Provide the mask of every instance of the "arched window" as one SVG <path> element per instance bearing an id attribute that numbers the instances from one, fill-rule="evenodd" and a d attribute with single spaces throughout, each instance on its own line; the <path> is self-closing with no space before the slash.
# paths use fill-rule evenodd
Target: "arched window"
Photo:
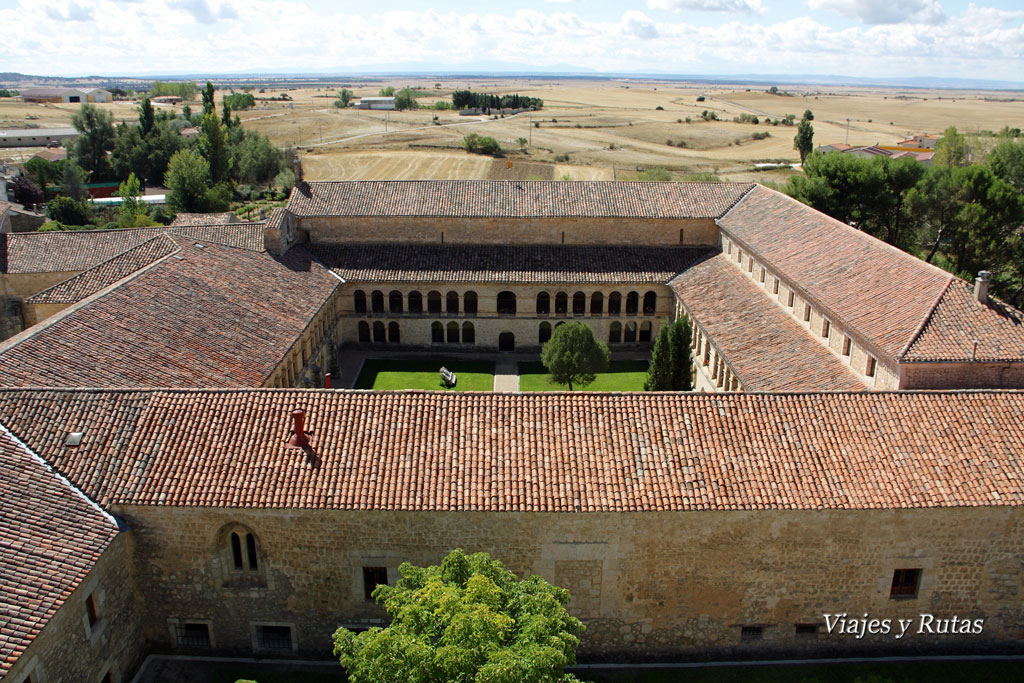
<path id="1" fill-rule="evenodd" d="M 392 343 L 400 343 L 400 330 L 398 322 L 390 322 L 388 326 L 388 341 Z"/>
<path id="2" fill-rule="evenodd" d="M 234 571 L 258 572 L 259 568 L 259 557 L 256 540 L 253 534 L 239 530 L 231 532 L 230 540 Z"/>
<path id="3" fill-rule="evenodd" d="M 550 295 L 546 292 L 541 292 L 537 294 L 536 303 L 536 313 L 539 315 L 546 315 L 550 313 Z"/>
<path id="4" fill-rule="evenodd" d="M 383 322 L 377 321 L 373 323 L 373 342 L 385 342 L 385 327 Z"/>
<path id="5" fill-rule="evenodd" d="M 639 296 L 637 292 L 629 292 L 626 298 L 626 315 L 635 315 L 638 313 L 639 303 Z"/>
<path id="6" fill-rule="evenodd" d="M 365 321 L 360 321 L 358 324 L 358 342 L 365 343 L 370 342 L 371 335 L 370 334 L 370 328 L 369 324 Z"/>
<path id="7" fill-rule="evenodd" d="M 603 315 L 603 310 L 604 298 L 602 292 L 595 292 L 591 298 L 591 309 L 590 311 L 591 315 Z"/>
<path id="8" fill-rule="evenodd" d="M 467 291 L 464 296 L 464 311 L 467 316 L 476 316 L 478 311 L 478 295 L 473 291 Z"/>
<path id="9" fill-rule="evenodd" d="M 473 324 L 467 321 L 462 324 L 462 342 L 465 344 L 475 344 L 475 329 Z"/>
<path id="10" fill-rule="evenodd" d="M 446 306 L 448 315 L 457 315 L 459 312 L 459 297 L 458 293 L 453 291 L 448 293 L 446 297 Z"/>
<path id="11" fill-rule="evenodd" d="M 568 295 L 564 292 L 558 292 L 555 297 L 555 315 L 566 315 L 568 311 Z"/>
<path id="12" fill-rule="evenodd" d="M 429 292 L 427 297 L 428 307 L 428 313 L 433 314 L 441 314 L 441 294 L 436 291 Z"/>
<path id="13" fill-rule="evenodd" d="M 409 292 L 408 299 L 408 309 L 410 314 L 422 314 L 423 310 L 423 301 L 422 294 L 417 291 Z"/>
<path id="14" fill-rule="evenodd" d="M 500 291 L 497 296 L 497 313 L 500 315 L 516 315 L 516 296 L 514 292 L 508 291 Z"/>
<path id="15" fill-rule="evenodd" d="M 573 295 L 572 311 L 574 316 L 581 316 L 585 315 L 586 309 L 586 296 L 583 292 L 578 292 Z"/>
<path id="16" fill-rule="evenodd" d="M 260 585 L 263 581 L 263 561 L 260 544 L 254 532 L 241 524 L 230 524 L 220 530 L 217 536 L 225 585 Z"/>
<path id="17" fill-rule="evenodd" d="M 643 315 L 654 315 L 656 311 L 656 304 L 657 296 L 654 291 L 649 291 L 645 293 L 643 300 Z"/>
<path id="18" fill-rule="evenodd" d="M 440 322 L 434 322 L 431 326 L 431 339 L 432 343 L 444 343 L 444 325 Z"/>
<path id="19" fill-rule="evenodd" d="M 397 290 L 392 290 L 389 294 L 389 309 L 392 314 L 401 314 L 403 311 L 403 296 L 401 292 Z"/>
<path id="20" fill-rule="evenodd" d="M 609 295 L 608 302 L 608 315 L 621 315 L 621 296 L 619 292 L 614 292 Z"/>
<path id="21" fill-rule="evenodd" d="M 372 312 L 376 314 L 380 314 L 384 313 L 384 297 L 382 291 L 376 290 L 371 293 Z"/>
<path id="22" fill-rule="evenodd" d="M 452 321 L 448 323 L 447 328 L 447 343 L 459 343 L 459 326 L 457 322 Z"/>
<path id="23" fill-rule="evenodd" d="M 539 327 L 539 343 L 543 344 L 548 341 L 551 337 L 552 333 L 552 328 L 550 323 L 546 322 L 542 322 Z"/>
<path id="24" fill-rule="evenodd" d="M 623 339 L 624 343 L 634 343 L 637 339 L 637 324 L 634 322 L 628 322 L 625 326 Z"/>
<path id="25" fill-rule="evenodd" d="M 609 334 L 609 343 L 620 343 L 622 339 L 622 324 L 616 321 L 611 324 Z"/>
<path id="26" fill-rule="evenodd" d="M 365 292 L 361 290 L 357 290 L 353 293 L 354 309 L 356 313 L 365 313 L 367 309 Z"/>
<path id="27" fill-rule="evenodd" d="M 650 342 L 652 337 L 652 323 L 648 321 L 641 324 L 639 331 L 639 341 L 643 343 L 644 342 Z"/>

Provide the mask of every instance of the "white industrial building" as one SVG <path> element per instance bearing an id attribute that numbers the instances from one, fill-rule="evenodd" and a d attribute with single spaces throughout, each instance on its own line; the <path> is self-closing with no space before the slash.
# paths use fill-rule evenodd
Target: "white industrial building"
<path id="1" fill-rule="evenodd" d="M 358 109 L 387 110 L 394 110 L 396 97 L 390 97 L 376 96 L 374 97 L 362 97 L 356 107 Z"/>

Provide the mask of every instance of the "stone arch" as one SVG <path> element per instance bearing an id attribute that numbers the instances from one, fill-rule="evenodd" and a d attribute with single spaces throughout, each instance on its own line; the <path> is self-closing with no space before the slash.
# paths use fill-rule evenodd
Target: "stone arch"
<path id="1" fill-rule="evenodd" d="M 373 325 L 373 341 L 376 343 L 381 343 L 386 341 L 386 332 L 384 324 L 380 321 L 376 321 Z"/>
<path id="2" fill-rule="evenodd" d="M 433 314 L 440 314 L 442 311 L 442 300 L 440 292 L 435 290 L 428 293 L 427 298 L 428 313 Z"/>
<path id="3" fill-rule="evenodd" d="M 551 338 L 552 334 L 552 327 L 550 323 L 545 321 L 545 322 L 540 323 L 538 334 L 538 340 L 540 344 L 544 344 L 546 342 Z"/>
<path id="4" fill-rule="evenodd" d="M 572 310 L 573 316 L 584 316 L 586 312 L 586 295 L 582 292 L 578 292 L 573 295 L 572 306 Z"/>
<path id="5" fill-rule="evenodd" d="M 539 315 L 546 315 L 550 314 L 550 307 L 551 303 L 550 294 L 545 291 L 537 293 L 536 302 L 536 313 Z"/>
<path id="6" fill-rule="evenodd" d="M 474 291 L 467 291 L 464 296 L 464 313 L 468 316 L 476 316 L 478 312 L 478 294 Z"/>
<path id="7" fill-rule="evenodd" d="M 590 311 L 591 315 L 602 315 L 604 306 L 604 297 L 602 292 L 595 292 L 591 298 L 591 306 Z"/>
<path id="8" fill-rule="evenodd" d="M 436 321 L 431 324 L 431 343 L 443 343 L 445 333 L 443 323 Z"/>
<path id="9" fill-rule="evenodd" d="M 612 292 L 608 298 L 608 315 L 621 315 L 621 308 L 622 298 L 620 292 Z"/>
<path id="10" fill-rule="evenodd" d="M 645 316 L 656 315 L 657 297 L 656 291 L 649 291 L 644 294 L 643 301 L 643 313 Z"/>
<path id="11" fill-rule="evenodd" d="M 462 343 L 467 344 L 475 344 L 475 328 L 472 322 L 463 322 L 462 329 Z"/>
<path id="12" fill-rule="evenodd" d="M 635 343 L 637 340 L 637 324 L 634 322 L 627 322 L 624 328 L 623 335 L 623 343 Z"/>
<path id="13" fill-rule="evenodd" d="M 568 295 L 564 292 L 558 292 L 555 297 L 555 315 L 568 315 Z"/>
<path id="14" fill-rule="evenodd" d="M 408 311 L 412 314 L 423 314 L 423 299 L 422 294 L 418 291 L 411 291 L 408 296 Z"/>
<path id="15" fill-rule="evenodd" d="M 446 313 L 449 315 L 457 315 L 459 312 L 460 305 L 458 292 L 451 291 L 446 294 Z"/>
<path id="16" fill-rule="evenodd" d="M 447 324 L 447 337 L 446 339 L 447 343 L 459 343 L 459 323 L 452 321 Z"/>
<path id="17" fill-rule="evenodd" d="M 354 311 L 357 313 L 366 313 L 367 309 L 366 293 L 362 290 L 355 290 L 353 293 L 353 301 Z"/>
<path id="18" fill-rule="evenodd" d="M 403 313 L 403 294 L 397 290 L 392 290 L 389 294 L 389 311 L 393 314 L 399 314 Z"/>
<path id="19" fill-rule="evenodd" d="M 365 321 L 360 321 L 357 326 L 358 334 L 358 341 L 361 343 L 366 343 L 370 342 L 371 338 L 370 325 Z"/>
<path id="20" fill-rule="evenodd" d="M 625 310 L 626 315 L 637 315 L 639 308 L 639 296 L 638 292 L 632 291 L 626 295 Z"/>
<path id="21" fill-rule="evenodd" d="M 617 343 L 621 343 L 622 339 L 622 325 L 617 320 L 611 324 L 609 331 L 609 343 L 615 344 Z"/>
<path id="22" fill-rule="evenodd" d="M 500 315 L 516 315 L 516 296 L 514 292 L 505 290 L 498 293 L 497 298 L 497 313 Z"/>

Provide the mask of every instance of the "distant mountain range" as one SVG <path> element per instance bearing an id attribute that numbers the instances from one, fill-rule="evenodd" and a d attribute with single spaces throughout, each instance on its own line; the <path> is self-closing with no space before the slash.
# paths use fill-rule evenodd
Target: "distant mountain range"
<path id="1" fill-rule="evenodd" d="M 0 85 L 15 86 L 29 84 L 48 85 L 99 84 L 110 85 L 143 83 L 155 80 L 281 81 L 396 78 L 400 77 L 473 78 L 502 77 L 554 79 L 623 79 L 673 81 L 716 84 L 831 86 L 892 87 L 939 89 L 1002 90 L 1024 90 L 1024 82 L 968 78 L 899 76 L 891 77 L 862 77 L 839 75 L 786 74 L 679 74 L 666 71 L 650 72 L 600 72 L 572 65 L 563 64 L 540 67 L 534 65 L 502 62 L 482 62 L 441 68 L 423 63 L 380 64 L 318 72 L 294 72 L 278 69 L 212 73 L 136 74 L 116 76 L 95 75 L 78 77 L 29 75 L 12 72 L 0 72 Z"/>

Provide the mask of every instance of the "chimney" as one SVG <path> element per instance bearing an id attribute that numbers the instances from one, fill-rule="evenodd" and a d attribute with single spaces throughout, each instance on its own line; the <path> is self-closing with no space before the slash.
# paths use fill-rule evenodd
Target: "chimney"
<path id="1" fill-rule="evenodd" d="M 293 172 L 295 176 L 296 184 L 301 183 L 302 181 L 302 168 L 301 161 L 299 157 L 297 150 L 293 160 Z"/>
<path id="2" fill-rule="evenodd" d="M 291 437 L 288 442 L 290 446 L 301 448 L 305 448 L 309 446 L 309 439 L 304 430 L 304 422 L 305 414 L 303 410 L 299 409 L 294 409 L 291 414 L 294 424 Z"/>
<path id="3" fill-rule="evenodd" d="M 325 376 L 325 388 L 329 389 L 333 387 L 331 384 L 332 380 L 331 373 L 326 373 Z"/>
<path id="4" fill-rule="evenodd" d="M 976 280 L 974 292 L 975 298 L 979 303 L 987 304 L 989 299 L 988 295 L 991 275 L 990 271 L 983 271 L 985 270 L 979 272 Z"/>

